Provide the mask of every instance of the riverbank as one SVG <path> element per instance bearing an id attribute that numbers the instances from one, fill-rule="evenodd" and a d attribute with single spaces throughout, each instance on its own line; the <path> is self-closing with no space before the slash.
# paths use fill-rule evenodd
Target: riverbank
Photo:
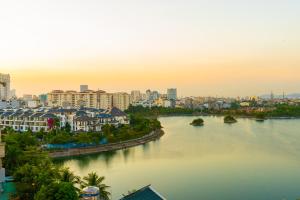
<path id="1" fill-rule="evenodd" d="M 135 139 L 127 141 L 115 143 L 101 145 L 93 147 L 76 148 L 60 150 L 49 152 L 49 156 L 53 158 L 60 158 L 64 157 L 77 156 L 91 154 L 105 152 L 119 150 L 128 148 L 144 144 L 158 139 L 164 134 L 163 130 L 159 129 L 160 130 L 152 131 L 151 133 L 140 138 Z"/>
<path id="2" fill-rule="evenodd" d="M 199 113 L 196 113 L 192 114 L 177 114 L 161 115 L 155 116 L 159 118 L 160 117 L 203 117 L 207 116 L 214 117 L 224 117 L 227 115 L 225 114 L 215 114 Z M 284 119 L 300 119 L 300 117 L 288 116 L 273 116 L 275 117 L 270 116 L 266 116 L 265 119 L 275 119 L 273 120 L 279 119 L 277 120 Z M 238 115 L 235 114 L 231 115 L 237 118 L 255 119 L 257 118 L 256 116 L 246 115 Z"/>

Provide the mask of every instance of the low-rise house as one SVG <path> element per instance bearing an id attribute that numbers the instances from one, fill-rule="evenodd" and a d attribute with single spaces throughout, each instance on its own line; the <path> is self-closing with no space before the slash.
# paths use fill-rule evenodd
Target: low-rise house
<path id="1" fill-rule="evenodd" d="M 43 130 L 47 132 L 55 125 L 48 124 L 55 119 L 58 119 L 59 123 L 59 127 L 65 127 L 67 123 L 71 126 L 71 131 L 83 131 L 87 132 L 92 131 L 101 131 L 101 126 L 105 124 L 110 124 L 116 126 L 123 124 L 129 124 L 129 120 L 128 116 L 124 112 L 117 108 L 113 108 L 108 110 L 83 108 L 79 109 L 64 109 L 58 108 L 56 109 L 53 108 L 49 109 L 20 109 L 14 110 L 6 109 L 0 110 L 0 129 L 3 129 L 7 127 L 11 127 L 16 131 L 24 132 L 30 129 L 31 131 L 36 132 Z"/>

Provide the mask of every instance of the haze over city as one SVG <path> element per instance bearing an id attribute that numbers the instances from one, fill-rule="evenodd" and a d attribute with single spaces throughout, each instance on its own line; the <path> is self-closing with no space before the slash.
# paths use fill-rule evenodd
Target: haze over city
<path id="1" fill-rule="evenodd" d="M 0 7 L 0 72 L 11 74 L 12 87 L 17 89 L 18 95 L 29 93 L 39 94 L 56 89 L 76 89 L 78 84 L 88 84 L 90 88 L 111 91 L 129 91 L 133 89 L 145 90 L 151 88 L 163 91 L 169 87 L 177 87 L 181 96 L 199 95 L 206 96 L 240 96 L 265 94 L 271 91 L 278 93 L 288 93 L 299 92 L 300 78 L 300 39 L 299 17 L 300 7 L 299 1 L 260 1 L 256 0 L 249 2 L 233 0 L 221 1 L 171 1 L 140 1 L 136 0 L 122 1 L 70 1 L 66 0 L 54 1 L 3 1 Z"/>

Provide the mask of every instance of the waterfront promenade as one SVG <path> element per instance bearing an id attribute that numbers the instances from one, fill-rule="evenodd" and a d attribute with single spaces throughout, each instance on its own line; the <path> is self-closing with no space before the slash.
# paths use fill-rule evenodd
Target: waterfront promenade
<path id="1" fill-rule="evenodd" d="M 49 152 L 49 156 L 53 158 L 59 158 L 64 157 L 75 156 L 91 154 L 105 152 L 124 149 L 144 144 L 148 143 L 148 142 L 156 140 L 160 138 L 164 133 L 162 130 L 155 130 L 157 131 L 153 131 L 147 135 L 143 136 L 143 137 L 131 140 L 121 142 L 117 143 L 108 144 L 100 145 L 92 147 L 76 148 L 65 149 L 53 151 Z"/>

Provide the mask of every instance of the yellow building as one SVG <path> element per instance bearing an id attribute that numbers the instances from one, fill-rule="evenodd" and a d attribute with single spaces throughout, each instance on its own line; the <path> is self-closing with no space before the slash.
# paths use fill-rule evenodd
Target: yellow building
<path id="1" fill-rule="evenodd" d="M 51 107 L 58 107 L 69 108 L 67 107 L 75 108 L 86 107 L 90 108 L 105 109 L 109 109 L 113 107 L 113 106 L 118 108 L 121 110 L 126 110 L 130 103 L 130 95 L 126 93 L 106 93 L 105 91 L 97 90 L 99 91 L 88 90 L 83 91 L 85 92 L 70 91 L 54 90 L 48 94 L 48 105 Z"/>

